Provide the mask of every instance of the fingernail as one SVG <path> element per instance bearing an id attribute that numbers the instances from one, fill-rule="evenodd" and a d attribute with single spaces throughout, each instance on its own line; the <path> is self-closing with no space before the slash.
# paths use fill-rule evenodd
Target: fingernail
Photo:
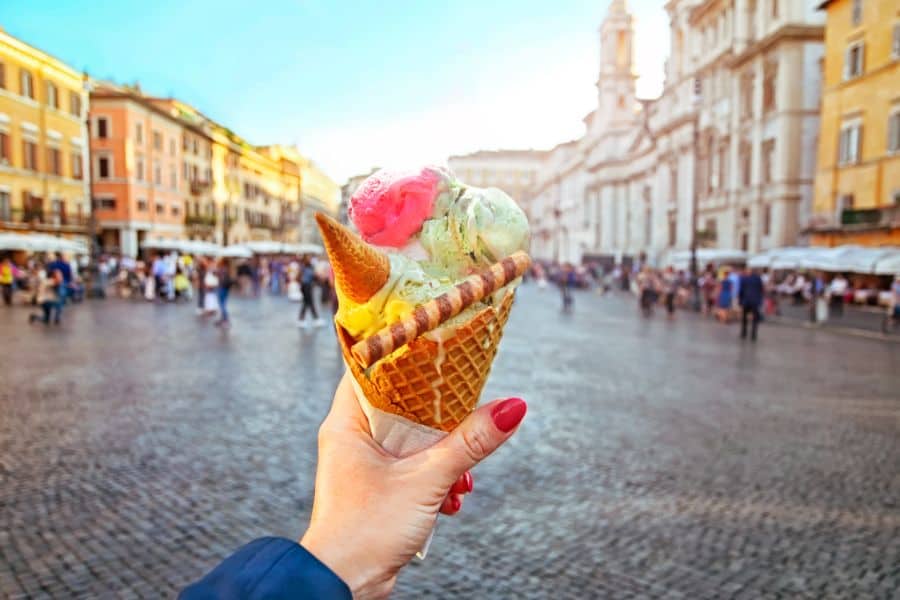
<path id="1" fill-rule="evenodd" d="M 463 480 L 467 493 L 472 493 L 474 485 L 473 478 L 470 472 L 466 471 L 463 476 Z"/>
<path id="2" fill-rule="evenodd" d="M 491 411 L 491 416 L 497 428 L 501 431 L 505 433 L 509 432 L 513 429 L 522 421 L 527 409 L 526 403 L 520 398 L 513 397 L 505 400 L 497 404 Z"/>
<path id="3" fill-rule="evenodd" d="M 454 495 L 450 497 L 451 511 L 454 513 L 460 510 L 461 506 L 461 499 L 457 496 Z"/>

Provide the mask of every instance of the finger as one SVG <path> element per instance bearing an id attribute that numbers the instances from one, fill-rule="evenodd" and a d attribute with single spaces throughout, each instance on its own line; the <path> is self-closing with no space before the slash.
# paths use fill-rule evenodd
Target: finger
<path id="1" fill-rule="evenodd" d="M 447 515 L 454 515 L 461 509 L 464 498 L 461 494 L 450 494 L 444 501 L 440 509 L 440 513 Z"/>
<path id="2" fill-rule="evenodd" d="M 512 436 L 524 417 L 527 409 L 525 402 L 519 398 L 509 398 L 490 403 L 478 409 L 468 416 L 460 425 L 435 445 L 416 456 L 413 460 L 422 460 L 431 467 L 424 471 L 430 477 L 438 477 L 437 483 L 444 489 L 449 489 L 463 473 L 473 467 L 489 455 Z"/>
<path id="3" fill-rule="evenodd" d="M 450 489 L 450 493 L 461 494 L 469 493 L 473 490 L 474 482 L 471 472 L 467 471 L 460 476 Z"/>
<path id="4" fill-rule="evenodd" d="M 322 426 L 332 429 L 363 431 L 369 433 L 368 422 L 357 397 L 352 381 L 352 376 L 349 372 L 345 372 L 337 387 L 331 409 Z"/>

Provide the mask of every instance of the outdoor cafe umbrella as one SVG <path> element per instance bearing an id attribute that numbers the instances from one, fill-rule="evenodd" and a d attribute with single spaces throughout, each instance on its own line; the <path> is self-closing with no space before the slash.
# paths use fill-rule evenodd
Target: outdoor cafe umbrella
<path id="1" fill-rule="evenodd" d="M 900 249 L 894 248 L 892 252 L 879 259 L 876 263 L 873 270 L 876 275 L 900 275 Z"/>
<path id="2" fill-rule="evenodd" d="M 248 248 L 240 245 L 234 245 L 223 248 L 218 254 L 218 256 L 226 258 L 252 258 L 253 254 Z"/>

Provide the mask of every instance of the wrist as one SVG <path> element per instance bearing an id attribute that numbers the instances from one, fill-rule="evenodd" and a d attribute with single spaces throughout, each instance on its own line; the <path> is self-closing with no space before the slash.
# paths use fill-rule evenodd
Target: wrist
<path id="1" fill-rule="evenodd" d="M 353 549 L 352 545 L 319 533 L 311 527 L 301 538 L 299 542 L 305 549 L 326 566 L 350 588 L 354 599 L 381 598 L 387 597 L 393 587 L 394 579 L 376 571 L 357 557 L 352 555 Z"/>

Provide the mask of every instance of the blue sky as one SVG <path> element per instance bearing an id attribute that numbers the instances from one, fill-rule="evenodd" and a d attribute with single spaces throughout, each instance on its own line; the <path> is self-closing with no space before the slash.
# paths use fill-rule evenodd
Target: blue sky
<path id="1" fill-rule="evenodd" d="M 431 0 L 157 0 L 153 2 L 124 0 L 1 0 L 0 27 L 96 77 L 123 82 L 139 81 L 147 92 L 181 98 L 255 143 L 296 143 L 338 181 L 372 166 L 442 161 L 448 154 L 498 147 L 548 147 L 581 134 L 581 118 L 594 107 L 598 52 L 597 30 L 609 0 L 457 0 L 450 2 Z M 628 3 L 637 20 L 638 95 L 656 95 L 662 82 L 662 64 L 668 45 L 667 19 L 660 0 L 632 0 Z"/>

